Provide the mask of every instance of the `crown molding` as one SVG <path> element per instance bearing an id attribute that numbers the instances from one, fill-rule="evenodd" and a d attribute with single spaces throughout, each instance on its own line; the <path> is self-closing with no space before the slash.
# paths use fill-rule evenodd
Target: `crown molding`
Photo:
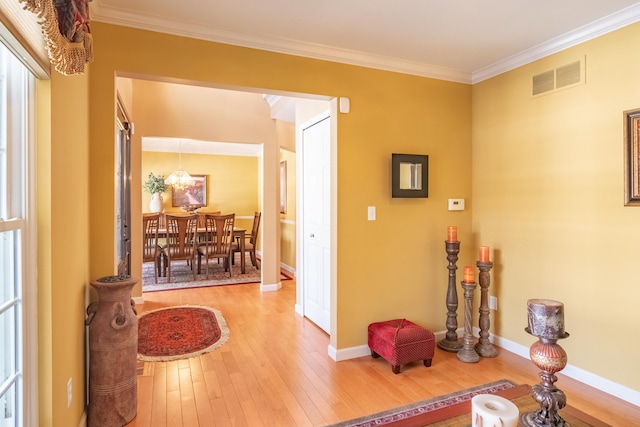
<path id="1" fill-rule="evenodd" d="M 488 66 L 472 72 L 472 85 L 498 75 L 548 56 L 579 44 L 640 21 L 640 3 L 634 5 L 607 16 L 555 38 L 497 62 Z"/>
<path id="2" fill-rule="evenodd" d="M 99 0 L 95 0 L 90 3 L 92 21 L 100 22 L 210 41 L 285 54 L 395 72 L 463 83 L 471 83 L 471 74 L 453 69 L 416 62 L 366 53 L 358 51 L 337 48 L 319 44 L 301 42 L 288 39 L 234 32 L 224 28 L 199 25 L 126 12 L 120 9 L 102 6 Z"/>
<path id="3" fill-rule="evenodd" d="M 319 44 L 300 42 L 295 40 L 236 32 L 223 28 L 200 25 L 127 12 L 120 9 L 107 7 L 101 4 L 100 0 L 95 0 L 90 3 L 92 20 L 117 25 L 238 46 L 352 65 L 461 83 L 474 84 L 613 31 L 636 22 L 640 21 L 640 3 L 624 9 L 514 55 L 470 73 L 463 71 L 412 61 L 327 46 Z"/>

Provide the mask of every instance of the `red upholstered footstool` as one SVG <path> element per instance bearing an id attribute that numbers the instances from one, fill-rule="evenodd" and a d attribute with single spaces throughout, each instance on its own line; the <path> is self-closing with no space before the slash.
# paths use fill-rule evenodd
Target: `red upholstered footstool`
<path id="1" fill-rule="evenodd" d="M 426 367 L 432 366 L 431 365 L 435 349 L 435 335 L 430 331 L 405 319 L 395 319 L 393 320 L 373 323 L 368 326 L 368 344 L 371 350 L 372 357 L 376 358 L 381 356 L 391 364 L 393 373 L 397 375 L 400 371 L 400 366 L 414 361 L 423 360 Z"/>

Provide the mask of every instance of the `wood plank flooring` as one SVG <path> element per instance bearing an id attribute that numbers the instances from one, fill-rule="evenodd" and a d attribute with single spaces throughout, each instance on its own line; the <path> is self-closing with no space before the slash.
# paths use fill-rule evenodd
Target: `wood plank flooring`
<path id="1" fill-rule="evenodd" d="M 455 354 L 436 349 L 432 367 L 427 368 L 420 363 L 403 366 L 400 374 L 394 375 L 389 364 L 381 358 L 364 357 L 340 362 L 333 361 L 327 354 L 329 339 L 323 331 L 294 312 L 295 296 L 295 280 L 287 280 L 280 291 L 261 293 L 258 284 L 224 286 L 148 293 L 144 294 L 145 304 L 136 306 L 139 312 L 178 305 L 205 305 L 220 309 L 230 329 L 230 341 L 210 353 L 191 359 L 169 362 L 141 363 L 138 379 L 138 399 L 137 416 L 127 427 L 300 426 L 323 426 L 504 378 L 519 384 L 538 384 L 537 370 L 530 361 L 500 348 L 498 358 L 482 359 L 477 364 L 460 363 Z M 567 394 L 568 404 L 614 426 L 640 425 L 640 408 L 562 375 L 558 374 L 557 386 Z"/>

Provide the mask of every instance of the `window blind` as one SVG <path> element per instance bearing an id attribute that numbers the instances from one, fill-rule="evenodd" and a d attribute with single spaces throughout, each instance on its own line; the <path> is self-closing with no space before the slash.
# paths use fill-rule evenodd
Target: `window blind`
<path id="1" fill-rule="evenodd" d="M 51 69 L 45 41 L 42 32 L 41 27 L 38 23 L 38 17 L 33 13 L 23 9 L 23 5 L 16 0 L 0 0 L 0 40 L 12 53 L 18 57 L 31 72 L 39 78 L 49 79 Z"/>

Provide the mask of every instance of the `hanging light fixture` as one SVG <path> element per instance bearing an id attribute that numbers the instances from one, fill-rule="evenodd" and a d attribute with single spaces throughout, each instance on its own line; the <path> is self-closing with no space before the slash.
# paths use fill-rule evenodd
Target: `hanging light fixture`
<path id="1" fill-rule="evenodd" d="M 181 156 L 182 140 L 180 140 L 179 145 L 179 162 L 178 169 L 174 171 L 165 179 L 165 183 L 174 187 L 178 189 L 183 189 L 194 184 L 194 180 L 187 172 L 182 169 L 181 162 Z"/>

